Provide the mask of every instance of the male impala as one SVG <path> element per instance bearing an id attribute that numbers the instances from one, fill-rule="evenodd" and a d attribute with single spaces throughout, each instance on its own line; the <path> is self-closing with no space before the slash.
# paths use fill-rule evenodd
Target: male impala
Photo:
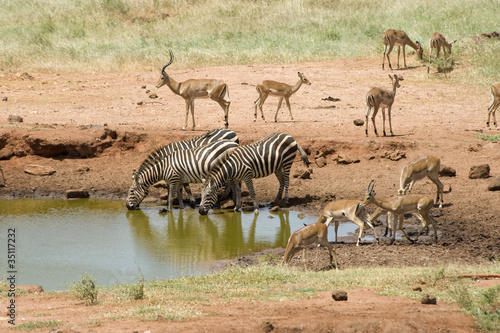
<path id="1" fill-rule="evenodd" d="M 255 122 L 257 118 L 257 108 L 259 108 L 261 113 L 262 119 L 266 122 L 263 112 L 262 107 L 264 103 L 269 95 L 279 97 L 278 107 L 275 116 L 274 121 L 277 122 L 277 118 L 278 112 L 282 104 L 283 99 L 285 99 L 292 121 L 294 121 L 290 105 L 289 98 L 296 92 L 297 92 L 303 83 L 311 86 L 311 82 L 305 77 L 303 73 L 298 72 L 299 81 L 293 86 L 289 85 L 288 84 L 270 80 L 265 80 L 256 85 L 256 89 L 259 95 L 258 99 L 253 103 L 255 104 L 254 121 Z"/>
<path id="2" fill-rule="evenodd" d="M 374 129 L 374 133 L 378 136 L 375 122 L 375 118 L 378 112 L 379 108 L 382 108 L 383 122 L 383 135 L 386 136 L 385 125 L 385 111 L 386 107 L 388 111 L 389 124 L 391 136 L 394 136 L 392 129 L 391 114 L 391 109 L 394 102 L 395 97 L 396 93 L 396 89 L 400 87 L 399 81 L 403 81 L 403 77 L 398 75 L 393 75 L 392 77 L 389 73 L 393 88 L 392 91 L 387 90 L 382 88 L 375 87 L 370 89 L 366 96 L 366 102 L 368 109 L 366 117 L 366 127 L 365 132 L 368 137 L 368 125 L 370 113 L 372 108 L 374 109 L 371 119 L 373 124 Z"/>
<path id="3" fill-rule="evenodd" d="M 404 31 L 400 30 L 389 29 L 384 32 L 383 37 L 384 49 L 382 69 L 384 69 L 385 58 L 387 57 L 388 64 L 391 70 L 392 67 L 389 56 L 394 46 L 398 46 L 398 54 L 397 67 L 399 68 L 400 49 L 402 46 L 403 50 L 404 67 L 406 68 L 405 46 L 408 45 L 417 51 L 419 58 L 422 58 L 423 53 L 423 49 L 418 41 L 415 43 L 410 39 Z"/>
<path id="4" fill-rule="evenodd" d="M 441 197 L 439 208 L 442 208 L 443 202 L 443 184 L 439 179 L 440 163 L 440 159 L 434 156 L 428 155 L 419 158 L 409 163 L 403 167 L 400 178 L 400 187 L 398 191 L 400 195 L 410 191 L 416 181 L 428 177 L 437 187 L 437 194 L 436 201 L 437 203 Z"/>
<path id="5" fill-rule="evenodd" d="M 195 130 L 194 105 L 194 100 L 201 98 L 209 98 L 217 102 L 221 106 L 224 111 L 225 128 L 228 129 L 228 115 L 230 102 L 227 84 L 219 80 L 213 79 L 190 79 L 183 82 L 177 82 L 166 73 L 165 69 L 173 62 L 174 58 L 172 51 L 169 49 L 170 57 L 170 61 L 164 65 L 161 71 L 161 76 L 155 88 L 159 88 L 166 85 L 176 94 L 184 98 L 186 103 L 186 113 L 185 124 L 182 130 L 186 130 L 188 123 L 188 118 L 189 110 L 191 110 L 192 120 L 193 125 L 191 130 Z"/>
<path id="6" fill-rule="evenodd" d="M 496 118 L 496 111 L 500 105 L 500 83 L 496 83 L 491 86 L 490 95 L 491 93 L 492 99 L 492 103 L 490 107 L 488 109 L 488 117 L 487 126 L 490 130 L 491 129 L 490 124 L 490 117 L 493 116 L 493 125 L 497 128 L 495 129 L 499 129 L 497 125 Z"/>
<path id="7" fill-rule="evenodd" d="M 436 56 L 436 58 L 439 58 L 440 50 L 442 48 L 444 53 L 445 61 L 447 58 L 447 51 L 449 55 L 450 53 L 451 55 L 452 44 L 456 42 L 456 40 L 450 43 L 447 42 L 446 39 L 443 34 L 439 33 L 440 32 L 436 32 L 431 35 L 429 43 L 429 62 L 431 61 L 432 51 L 433 48 L 437 49 Z"/>
<path id="8" fill-rule="evenodd" d="M 338 270 L 337 256 L 333 245 L 328 242 L 328 223 L 317 222 L 312 224 L 307 225 L 295 231 L 289 238 L 283 259 L 283 263 L 289 263 L 297 251 L 303 250 L 302 259 L 305 268 L 306 268 L 305 253 L 306 247 L 311 244 L 316 243 L 323 245 L 328 248 L 330 259 L 330 265 L 334 257 L 336 270 Z"/>
<path id="9" fill-rule="evenodd" d="M 372 228 L 377 244 L 379 241 L 377 234 L 371 222 L 367 218 L 367 214 L 361 202 L 357 200 L 337 200 L 327 204 L 323 210 L 317 222 L 323 222 L 329 225 L 333 220 L 335 223 L 335 243 L 337 243 L 337 235 L 339 222 L 352 222 L 359 226 L 359 233 L 356 245 L 358 247 L 363 233 L 365 223 Z"/>
<path id="10" fill-rule="evenodd" d="M 402 195 L 380 200 L 376 198 L 376 194 L 373 190 L 375 182 L 373 179 L 368 186 L 365 199 L 363 203 L 364 206 L 368 204 L 372 203 L 385 210 L 392 213 L 399 228 L 404 233 L 406 238 L 412 242 L 416 242 L 423 231 L 431 224 L 432 224 L 434 231 L 434 239 L 437 244 L 437 226 L 435 220 L 430 216 L 429 211 L 434 205 L 434 201 L 432 197 L 419 195 Z M 408 236 L 403 227 L 403 218 L 406 213 L 413 213 L 417 215 L 422 222 L 423 225 L 415 240 L 413 240 Z M 394 231 L 392 242 L 395 240 L 395 233 Z"/>

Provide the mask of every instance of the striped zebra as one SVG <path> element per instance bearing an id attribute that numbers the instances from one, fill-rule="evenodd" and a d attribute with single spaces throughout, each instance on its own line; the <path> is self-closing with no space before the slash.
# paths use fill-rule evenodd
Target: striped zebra
<path id="1" fill-rule="evenodd" d="M 178 196 L 180 208 L 183 208 L 182 193 L 179 189 L 181 184 L 190 183 L 201 183 L 202 179 L 206 177 L 211 169 L 224 162 L 235 149 L 239 146 L 237 142 L 226 140 L 220 140 L 208 144 L 204 146 L 193 149 L 179 150 L 175 151 L 164 158 L 157 159 L 155 163 L 148 161 L 148 163 L 143 163 L 138 171 L 134 170 L 133 177 L 133 182 L 130 188 L 126 202 L 126 206 L 130 210 L 137 208 L 148 193 L 148 188 L 159 181 L 164 180 L 169 186 L 168 207 L 171 211 L 174 195 Z"/>
<path id="2" fill-rule="evenodd" d="M 156 164 L 159 159 L 165 159 L 167 156 L 175 151 L 180 150 L 192 149 L 203 146 L 209 143 L 221 140 L 228 140 L 233 141 L 239 144 L 239 138 L 235 132 L 227 129 L 213 129 L 201 135 L 185 140 L 173 142 L 152 152 L 142 163 L 141 168 L 148 166 L 147 165 Z M 185 183 L 183 186 L 190 199 L 191 206 L 194 207 L 194 202 L 195 200 L 190 189 L 189 184 Z"/>
<path id="3" fill-rule="evenodd" d="M 281 200 L 284 190 L 286 203 L 288 203 L 289 173 L 298 149 L 304 163 L 309 167 L 309 162 L 306 154 L 303 149 L 299 146 L 292 136 L 281 133 L 275 133 L 265 137 L 260 140 L 248 145 L 238 147 L 231 155 L 225 163 L 213 169 L 204 183 L 199 211 L 200 215 L 206 215 L 217 201 L 218 193 L 220 188 L 229 182 L 233 192 L 235 207 L 235 212 L 241 208 L 241 182 L 244 181 L 253 201 L 255 212 L 258 213 L 258 204 L 256 200 L 252 179 L 257 178 L 265 177 L 274 173 L 279 181 L 280 187 L 277 195 L 275 201 Z"/>

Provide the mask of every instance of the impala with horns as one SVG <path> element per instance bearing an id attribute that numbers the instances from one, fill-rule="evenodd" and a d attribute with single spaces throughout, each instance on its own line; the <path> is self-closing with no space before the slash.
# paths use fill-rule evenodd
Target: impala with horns
<path id="1" fill-rule="evenodd" d="M 443 34 L 439 33 L 440 32 L 436 32 L 431 35 L 429 43 L 429 63 L 431 60 L 432 55 L 432 51 L 435 47 L 436 51 L 436 57 L 438 60 L 441 48 L 443 49 L 445 60 L 447 59 L 447 53 L 451 55 L 452 43 L 453 45 L 456 41 L 456 40 L 450 43 L 447 42 L 446 39 Z"/>
<path id="2" fill-rule="evenodd" d="M 392 129 L 391 114 L 392 105 L 393 105 L 396 93 L 396 89 L 400 87 L 399 81 L 403 81 L 403 77 L 399 75 L 394 75 L 392 76 L 389 74 L 393 87 L 392 92 L 386 89 L 375 87 L 369 90 L 366 96 L 366 103 L 368 108 L 366 118 L 366 124 L 365 133 L 368 137 L 368 126 L 370 113 L 373 107 L 373 112 L 371 117 L 374 129 L 374 133 L 378 136 L 375 120 L 377 113 L 378 115 L 379 108 L 382 108 L 383 122 L 383 135 L 386 136 L 385 125 L 385 109 L 387 109 L 388 116 L 389 120 L 389 125 L 391 136 L 394 136 Z"/>
<path id="3" fill-rule="evenodd" d="M 209 98 L 217 102 L 222 108 L 224 112 L 224 116 L 225 128 L 228 129 L 228 117 L 230 102 L 228 88 L 227 84 L 220 80 L 212 79 L 191 79 L 181 82 L 176 81 L 165 72 L 165 69 L 173 62 L 174 58 L 172 51 L 170 49 L 170 61 L 162 67 L 161 76 L 155 88 L 159 88 L 166 85 L 176 94 L 185 99 L 186 107 L 185 126 L 181 129 L 185 131 L 188 124 L 188 119 L 189 111 L 191 111 L 192 119 L 192 130 L 195 130 L 194 104 L 194 99 Z"/>
<path id="4" fill-rule="evenodd" d="M 384 51 L 382 68 L 383 70 L 386 56 L 390 70 L 392 67 L 389 56 L 395 45 L 398 49 L 397 67 L 399 68 L 400 49 L 402 46 L 403 52 L 404 67 L 406 68 L 405 46 L 408 45 L 417 51 L 418 57 L 422 59 L 423 53 L 423 49 L 419 42 L 414 43 L 408 36 L 404 31 L 400 30 L 389 29 L 384 32 L 383 37 Z"/>
<path id="5" fill-rule="evenodd" d="M 255 122 L 257 118 L 257 108 L 259 108 L 263 120 L 266 122 L 263 111 L 262 107 L 269 95 L 279 97 L 278 105 L 274 119 L 275 122 L 277 122 L 277 118 L 278 112 L 282 104 L 284 98 L 290 114 L 290 116 L 292 121 L 294 121 L 289 100 L 290 97 L 296 92 L 297 92 L 303 83 L 311 86 L 311 82 L 305 77 L 303 73 L 298 72 L 299 81 L 293 86 L 288 84 L 270 80 L 265 80 L 256 85 L 256 89 L 259 95 L 258 99 L 253 103 L 255 104 L 254 121 Z"/>
<path id="6" fill-rule="evenodd" d="M 363 234 L 365 223 L 372 229 L 377 242 L 380 243 L 374 227 L 371 222 L 367 218 L 367 214 L 361 202 L 357 200 L 338 200 L 329 203 L 325 206 L 317 222 L 323 222 L 329 225 L 333 220 L 335 223 L 335 243 L 337 243 L 337 239 L 338 227 L 340 222 L 352 222 L 359 226 L 359 233 L 356 246 L 359 246 L 359 243 Z"/>
<path id="7" fill-rule="evenodd" d="M 437 189 L 436 203 L 440 201 L 439 209 L 443 207 L 443 184 L 439 179 L 440 163 L 440 159 L 432 155 L 428 155 L 419 158 L 403 166 L 400 178 L 400 187 L 398 191 L 400 195 L 410 192 L 415 182 L 424 178 L 427 177 L 436 185 Z"/>
<path id="8" fill-rule="evenodd" d="M 366 196 L 363 205 L 365 206 L 371 203 L 393 214 L 396 221 L 398 221 L 398 226 L 403 232 L 408 240 L 409 240 L 413 243 L 417 241 L 422 232 L 431 224 L 432 224 L 434 231 L 434 239 L 437 244 L 437 228 L 436 221 L 430 216 L 429 211 L 434 205 L 434 201 L 432 197 L 423 195 L 405 195 L 397 196 L 386 199 L 377 199 L 376 194 L 373 188 L 375 184 L 375 180 L 372 180 L 367 187 Z M 423 225 L 415 240 L 413 240 L 405 233 L 403 226 L 403 219 L 405 214 L 410 212 L 416 214 L 422 222 Z M 393 234 L 393 242 L 395 238 L 395 231 Z"/>
<path id="9" fill-rule="evenodd" d="M 493 116 L 493 124 L 497 130 L 498 129 L 499 129 L 497 125 L 496 116 L 496 111 L 500 105 L 500 83 L 496 83 L 491 86 L 490 92 L 492 99 L 492 103 L 490 107 L 488 109 L 488 117 L 487 126 L 490 130 L 491 129 L 490 124 L 490 117 Z"/>
<path id="10" fill-rule="evenodd" d="M 335 269 L 338 270 L 338 265 L 336 253 L 333 245 L 328 242 L 328 223 L 317 222 L 305 226 L 295 231 L 290 237 L 287 244 L 283 260 L 284 263 L 288 263 L 298 251 L 302 250 L 302 260 L 304 265 L 304 269 L 306 269 L 306 261 L 305 256 L 306 246 L 316 243 L 323 245 L 328 248 L 330 259 L 330 263 L 331 265 L 334 258 Z"/>

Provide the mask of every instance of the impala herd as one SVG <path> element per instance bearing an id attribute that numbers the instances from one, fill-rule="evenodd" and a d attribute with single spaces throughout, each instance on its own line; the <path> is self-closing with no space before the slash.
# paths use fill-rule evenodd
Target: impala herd
<path id="1" fill-rule="evenodd" d="M 443 207 L 443 185 L 439 179 L 440 159 L 433 156 L 424 156 L 404 166 L 400 178 L 400 187 L 395 196 L 387 198 L 378 198 L 374 190 L 375 180 L 371 181 L 367 188 L 364 200 L 339 200 L 326 204 L 317 222 L 306 226 L 296 231 L 290 236 L 282 262 L 288 263 L 298 250 L 303 250 L 302 258 L 305 268 L 305 248 L 314 242 L 328 247 L 331 264 L 334 259 L 335 268 L 338 269 L 336 253 L 333 245 L 328 242 L 328 226 L 333 222 L 335 227 L 335 243 L 337 243 L 337 232 L 339 223 L 350 221 L 359 226 L 359 233 L 356 244 L 358 247 L 366 224 L 372 229 L 377 243 L 379 242 L 373 223 L 380 215 L 387 215 L 386 236 L 389 229 L 392 237 L 391 244 L 395 241 L 396 229 L 401 230 L 409 241 L 415 242 L 424 230 L 432 224 L 434 240 L 437 243 L 437 224 L 428 211 L 440 200 L 439 209 Z M 227 130 L 230 101 L 227 84 L 220 80 L 212 79 L 192 79 L 178 83 L 164 71 L 175 60 L 171 50 L 170 59 L 161 70 L 161 76 L 156 86 L 158 88 L 166 85 L 176 94 L 182 97 L 186 103 L 186 116 L 183 131 L 187 129 L 189 111 L 191 111 L 193 131 L 195 127 L 194 108 L 194 100 L 200 98 L 209 98 L 219 103 L 224 112 L 224 123 Z M 387 109 L 390 135 L 394 136 L 391 120 L 391 109 L 403 76 L 394 74 L 389 76 L 392 82 L 392 90 L 375 87 L 370 89 L 366 95 L 367 112 L 365 133 L 367 137 L 370 113 L 375 135 L 378 136 L 375 120 L 378 111 L 382 107 L 383 125 L 383 136 L 387 135 L 385 127 L 385 110 Z M 262 81 L 255 86 L 259 96 L 255 102 L 254 123 L 257 119 L 258 108 L 262 118 L 266 122 L 262 108 L 268 96 L 277 96 L 279 100 L 274 119 L 275 123 L 284 98 L 292 120 L 294 122 L 289 99 L 304 84 L 310 85 L 311 83 L 302 72 L 298 72 L 299 81 L 294 85 L 268 80 Z M 384 50 L 382 66 L 383 70 L 386 57 L 389 68 L 393 69 L 389 56 L 394 47 L 398 48 L 397 68 L 401 67 L 399 61 L 401 47 L 403 52 L 403 64 L 406 69 L 406 44 L 416 51 L 419 58 L 423 58 L 423 49 L 419 41 L 413 42 L 404 31 L 389 29 L 383 33 Z M 429 43 L 429 62 L 432 58 L 432 52 L 435 48 L 438 59 L 442 48 L 446 60 L 451 53 L 452 46 L 456 41 L 449 43 L 441 32 L 432 34 Z M 436 200 L 426 195 L 409 194 L 415 182 L 426 177 L 435 183 L 437 188 Z M 492 105 L 488 109 L 487 127 L 490 128 L 490 118 L 493 117 L 493 126 L 498 129 L 495 112 L 500 105 L 500 82 L 491 86 Z M 422 223 L 422 227 L 415 239 L 411 239 L 403 228 L 404 216 L 409 213 L 414 214 Z M 365 206 L 372 204 L 378 208 L 370 215 L 366 213 Z"/>

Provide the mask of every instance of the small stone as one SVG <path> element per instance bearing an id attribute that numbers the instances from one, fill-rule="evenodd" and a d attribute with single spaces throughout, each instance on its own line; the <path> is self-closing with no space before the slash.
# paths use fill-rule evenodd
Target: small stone
<path id="1" fill-rule="evenodd" d="M 158 98 L 158 95 L 154 93 L 150 95 L 149 94 L 149 98 L 154 99 Z"/>
<path id="2" fill-rule="evenodd" d="M 53 168 L 48 166 L 37 165 L 33 164 L 29 164 L 24 167 L 24 172 L 31 175 L 42 176 L 48 176 L 53 174 L 57 171 Z"/>
<path id="3" fill-rule="evenodd" d="M 472 179 L 477 179 L 488 178 L 489 176 L 490 170 L 490 166 L 487 164 L 481 164 L 483 165 L 478 165 L 470 167 L 469 178 Z"/>
<path id="4" fill-rule="evenodd" d="M 440 171 L 439 172 L 439 176 L 443 177 L 455 177 L 456 175 L 456 171 L 455 169 L 448 166 L 442 166 Z"/>
<path id="5" fill-rule="evenodd" d="M 500 176 L 499 176 L 492 180 L 488 186 L 488 190 L 491 191 L 496 191 L 500 190 Z"/>
<path id="6" fill-rule="evenodd" d="M 365 124 L 363 120 L 361 119 L 355 119 L 354 121 L 354 125 L 357 126 L 363 126 Z"/>
<path id="7" fill-rule="evenodd" d="M 427 294 L 423 296 L 421 300 L 421 304 L 437 304 L 437 300 L 435 296 L 432 296 Z"/>
<path id="8" fill-rule="evenodd" d="M 345 291 L 337 290 L 332 292 L 332 298 L 336 301 L 347 301 L 348 299 L 347 292 Z"/>
<path id="9" fill-rule="evenodd" d="M 2 99 L 2 101 L 8 101 L 8 97 L 6 96 L 5 95 Z"/>
<path id="10" fill-rule="evenodd" d="M 19 116 L 15 115 L 9 115 L 8 119 L 9 123 L 13 123 L 17 122 L 21 123 L 23 122 L 23 118 Z"/>
<path id="11" fill-rule="evenodd" d="M 412 290 L 415 291 L 420 292 L 422 291 L 422 287 L 418 285 L 416 285 L 412 287 Z"/>
<path id="12" fill-rule="evenodd" d="M 67 190 L 65 193 L 66 199 L 80 199 L 89 198 L 90 194 L 89 195 L 88 191 L 82 190 Z"/>

